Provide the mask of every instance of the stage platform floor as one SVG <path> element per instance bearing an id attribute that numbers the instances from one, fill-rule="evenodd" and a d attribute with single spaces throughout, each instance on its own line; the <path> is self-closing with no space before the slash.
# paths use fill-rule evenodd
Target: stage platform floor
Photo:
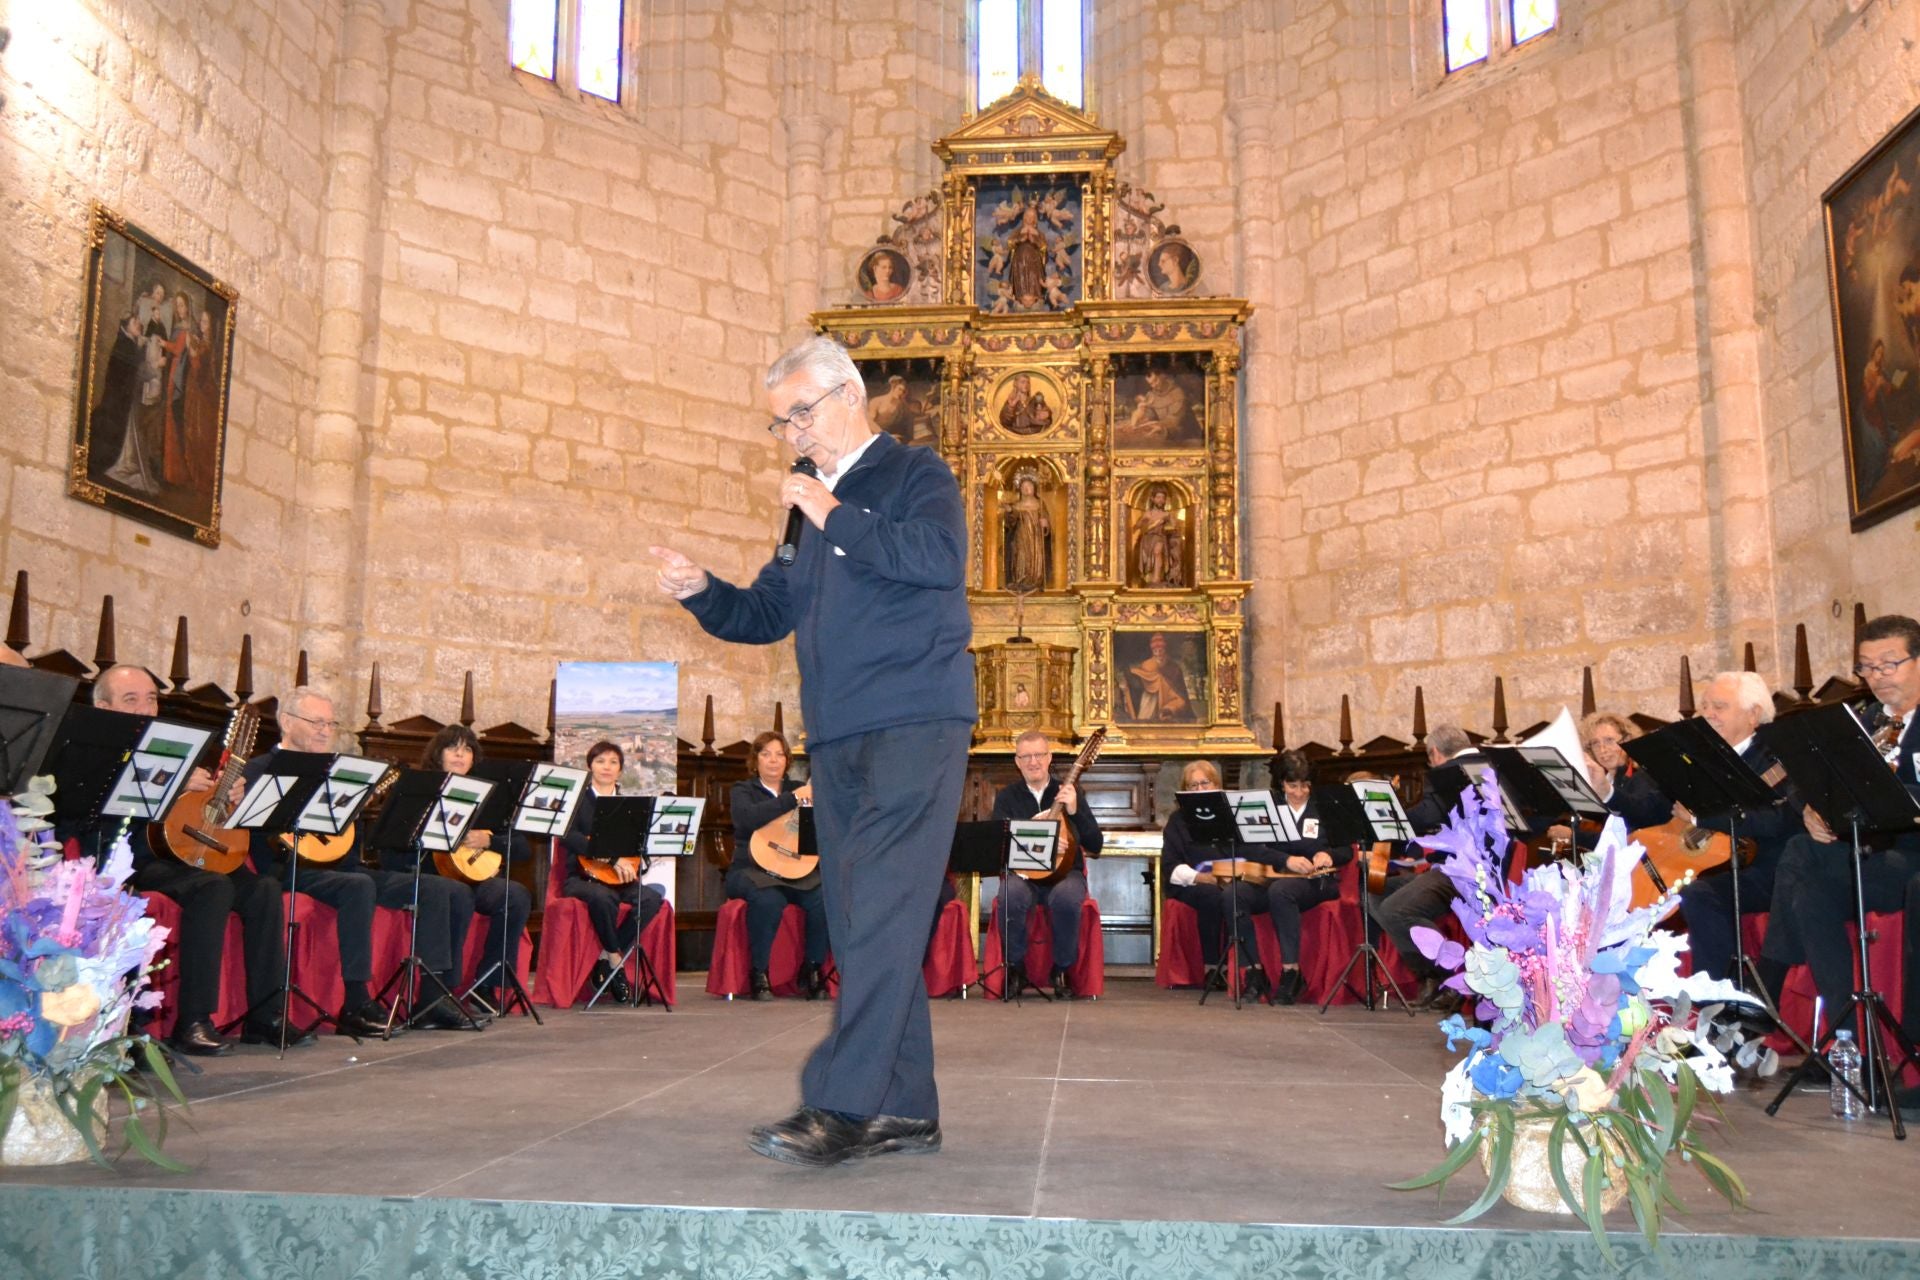
<path id="1" fill-rule="evenodd" d="M 186 1078 L 193 1126 L 175 1129 L 167 1149 L 193 1168 L 178 1176 L 126 1161 L 112 1174 L 90 1166 L 0 1172 L 0 1198 L 29 1187 L 187 1189 L 333 1196 L 1062 1219 L 1436 1229 L 1478 1192 L 1478 1172 L 1460 1174 L 1445 1198 L 1387 1190 L 1384 1184 L 1424 1171 L 1442 1155 L 1436 1088 L 1450 1060 L 1432 1017 L 1353 1009 L 1241 1007 L 1119 979 L 1101 1001 L 1007 1006 L 980 1000 L 935 1002 L 945 1152 L 932 1157 L 887 1157 L 821 1171 L 780 1166 L 746 1150 L 746 1130 L 795 1106 L 797 1066 L 830 1016 L 824 1002 L 726 1003 L 700 994 L 698 975 L 682 975 L 680 1008 L 543 1012 L 545 1027 L 519 1017 L 481 1033 L 415 1032 L 383 1045 L 330 1037 L 278 1060 L 270 1050 L 244 1049 Z M 1744 1092 L 1727 1101 L 1728 1132 L 1713 1145 L 1749 1183 L 1754 1211 L 1734 1214 L 1690 1177 L 1676 1184 L 1694 1212 L 1671 1231 L 1716 1236 L 1912 1242 L 1920 1237 L 1920 1134 L 1896 1144 L 1886 1123 L 1830 1120 L 1824 1093 L 1797 1095 L 1775 1119 L 1761 1111 L 1772 1093 Z M 1533 1234 L 1557 1224 L 1500 1205 L 1475 1226 Z M 1920 1248 L 1900 1243 L 1891 1252 L 1920 1269 Z"/>

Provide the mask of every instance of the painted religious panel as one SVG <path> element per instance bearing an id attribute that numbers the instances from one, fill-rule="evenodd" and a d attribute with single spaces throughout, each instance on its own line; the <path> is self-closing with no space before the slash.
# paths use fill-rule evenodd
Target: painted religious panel
<path id="1" fill-rule="evenodd" d="M 1113 443 L 1117 449 L 1142 450 L 1197 448 L 1204 446 L 1205 380 L 1198 363 L 1188 356 L 1171 357 L 1125 358 L 1118 363 L 1114 380 Z"/>
<path id="2" fill-rule="evenodd" d="M 1082 297 L 1082 189 L 1077 175 L 1026 175 L 980 179 L 975 193 L 975 306 L 992 315 L 1065 311 Z"/>
<path id="3" fill-rule="evenodd" d="M 1920 178 L 1920 110 L 1907 117 L 1824 194 L 1830 273 L 1852 528 L 1860 530 L 1920 502 L 1920 210 L 1913 195 Z"/>
<path id="4" fill-rule="evenodd" d="M 904 444 L 938 447 L 942 401 L 941 364 L 937 360 L 922 358 L 891 360 L 864 360 L 859 362 L 867 393 L 867 416 L 876 431 L 885 431 Z"/>
<path id="5" fill-rule="evenodd" d="M 987 409 L 989 425 L 1015 437 L 1034 438 L 1045 436 L 1056 427 L 1065 424 L 1066 392 L 1050 371 L 1040 369 L 1007 372 L 993 383 L 987 395 Z"/>
<path id="6" fill-rule="evenodd" d="M 1208 718 L 1207 666 L 1208 634 L 1204 629 L 1113 633 L 1114 658 L 1114 691 L 1112 704 L 1117 722 L 1144 725 L 1205 724 Z"/>
<path id="7" fill-rule="evenodd" d="M 70 495 L 209 546 L 219 545 L 221 489 L 236 298 L 235 291 L 116 215 L 95 205 L 91 227 L 73 447 L 68 488 Z"/>

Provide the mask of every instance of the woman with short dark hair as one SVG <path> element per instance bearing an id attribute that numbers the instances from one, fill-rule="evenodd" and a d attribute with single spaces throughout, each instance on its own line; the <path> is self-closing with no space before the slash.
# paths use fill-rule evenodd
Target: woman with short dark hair
<path id="1" fill-rule="evenodd" d="M 618 781 L 625 764 L 625 753 L 619 745 L 603 739 L 593 744 L 587 752 L 589 782 L 562 843 L 568 852 L 567 877 L 561 895 L 583 902 L 602 953 L 587 981 L 595 991 L 604 985 L 608 996 L 617 1002 L 631 1001 L 633 992 L 619 961 L 665 902 L 661 888 L 644 883 L 633 864 L 616 860 L 610 863 L 620 882 L 617 888 L 589 874 L 581 860 L 590 856 L 596 797 L 619 795 Z M 623 921 L 619 917 L 622 903 L 632 908 Z"/>
<path id="2" fill-rule="evenodd" d="M 783 879 L 757 865 L 750 850 L 753 833 L 799 805 L 812 803 L 812 784 L 797 785 L 786 776 L 791 754 L 783 734 L 771 730 L 755 736 L 748 756 L 754 775 L 734 783 L 729 798 L 735 838 L 734 855 L 724 881 L 727 898 L 745 901 L 750 961 L 750 996 L 758 1002 L 774 998 L 768 971 L 773 942 L 787 905 L 799 905 L 806 914 L 805 957 L 801 981 L 809 1000 L 825 992 L 823 969 L 829 947 L 824 898 L 817 868 L 798 880 Z"/>

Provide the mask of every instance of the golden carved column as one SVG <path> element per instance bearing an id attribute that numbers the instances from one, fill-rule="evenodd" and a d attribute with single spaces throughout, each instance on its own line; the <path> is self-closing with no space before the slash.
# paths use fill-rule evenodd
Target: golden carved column
<path id="1" fill-rule="evenodd" d="M 973 270 L 975 194 L 970 182 L 964 173 L 950 168 L 942 183 L 943 202 L 946 213 L 943 230 L 945 260 L 944 279 L 944 301 L 949 305 L 971 306 L 973 299 Z"/>
<path id="2" fill-rule="evenodd" d="M 1106 356 L 1082 351 L 1082 367 L 1087 435 L 1085 479 L 1086 528 L 1084 540 L 1084 579 L 1101 583 L 1111 579 L 1111 463 L 1110 444 L 1111 364 Z"/>
<path id="3" fill-rule="evenodd" d="M 971 353 L 963 348 L 950 354 L 942 364 L 942 383 L 940 449 L 943 457 L 961 484 L 963 493 L 967 492 L 965 428 L 969 394 L 967 378 L 971 367 Z"/>
<path id="4" fill-rule="evenodd" d="M 1114 683 L 1112 649 L 1113 587 L 1082 588 L 1082 655 L 1085 679 L 1083 707 L 1085 716 L 1079 728 L 1083 731 L 1093 726 L 1112 725 L 1112 692 Z M 1124 732 L 1116 732 L 1112 740 L 1117 745 L 1125 742 Z"/>
<path id="5" fill-rule="evenodd" d="M 1207 584 L 1211 649 L 1209 656 L 1213 704 L 1213 726 L 1204 737 L 1209 744 L 1245 745 L 1256 741 L 1250 731 L 1243 726 L 1244 610 L 1243 604 L 1249 584 L 1245 582 L 1220 582 Z"/>
<path id="6" fill-rule="evenodd" d="M 1210 504 L 1208 578 L 1215 580 L 1238 578 L 1236 426 L 1237 386 L 1237 355 L 1221 350 L 1213 355 L 1209 381 L 1209 414 L 1210 434 L 1208 462 Z"/>
<path id="7" fill-rule="evenodd" d="M 1084 273 L 1083 297 L 1088 300 L 1105 300 L 1112 297 L 1112 211 L 1116 185 L 1112 165 L 1103 165 L 1092 172 L 1084 189 L 1084 227 L 1082 261 L 1088 268 Z"/>

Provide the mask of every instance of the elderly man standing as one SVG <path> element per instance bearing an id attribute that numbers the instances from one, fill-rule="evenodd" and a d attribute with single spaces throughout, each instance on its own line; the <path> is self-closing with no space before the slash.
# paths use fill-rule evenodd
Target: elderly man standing
<path id="1" fill-rule="evenodd" d="M 784 477 L 778 499 L 808 522 L 790 568 L 771 560 L 746 588 L 719 580 L 676 551 L 657 547 L 660 590 L 680 601 L 708 633 L 732 642 L 770 644 L 794 635 L 810 757 L 825 908 L 842 984 L 832 1027 L 802 1070 L 802 1107 L 784 1120 L 752 1130 L 748 1146 L 769 1158 L 814 1167 L 893 1151 L 932 1152 L 941 1145 L 930 1016 L 919 966 L 950 849 L 975 711 L 963 504 L 954 476 L 938 454 L 875 433 L 865 414 L 863 377 L 842 346 L 821 336 L 783 353 L 764 377 L 773 435 L 815 464 L 820 478 L 796 473 Z"/>

